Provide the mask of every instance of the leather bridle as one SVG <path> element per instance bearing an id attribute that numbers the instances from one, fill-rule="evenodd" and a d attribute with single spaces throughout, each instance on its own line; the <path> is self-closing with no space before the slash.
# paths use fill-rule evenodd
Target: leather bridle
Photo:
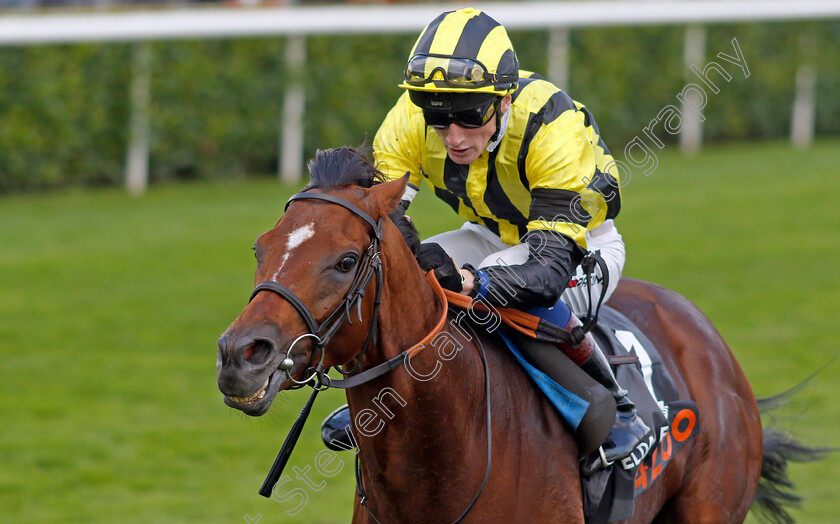
<path id="1" fill-rule="evenodd" d="M 372 279 L 376 278 L 374 303 L 368 332 L 364 343 L 352 369 L 346 371 L 337 366 L 332 366 L 346 376 L 355 371 L 368 347 L 375 342 L 383 282 L 381 263 L 382 217 L 376 222 L 366 213 L 346 200 L 327 194 L 302 192 L 292 196 L 286 204 L 286 210 L 293 201 L 309 199 L 324 201 L 341 206 L 350 211 L 370 225 L 373 231 L 371 242 L 364 254 L 355 275 L 353 282 L 341 303 L 319 324 L 303 301 L 285 285 L 275 281 L 265 281 L 258 284 L 252 292 L 249 303 L 261 292 L 268 291 L 277 294 L 288 302 L 298 313 L 306 325 L 308 332 L 297 337 L 289 347 L 279 368 L 286 373 L 288 379 L 294 382 L 300 387 L 308 383 L 317 376 L 323 387 L 336 386 L 326 374 L 321 366 L 312 367 L 317 349 L 321 351 L 321 364 L 323 364 L 326 346 L 346 320 L 352 324 L 351 313 L 355 306 L 359 322 L 363 322 L 361 310 L 363 298 Z M 308 369 L 314 369 L 312 376 L 301 381 L 295 379 L 290 375 L 293 364 L 290 355 L 296 343 L 305 338 L 314 338 L 313 349 Z"/>
<path id="2" fill-rule="evenodd" d="M 373 236 L 348 292 L 340 304 L 319 324 L 304 303 L 287 286 L 275 281 L 265 281 L 258 284 L 252 292 L 249 303 L 261 292 L 268 291 L 276 294 L 287 301 L 302 318 L 309 332 L 299 335 L 289 347 L 279 367 L 299 387 L 310 383 L 314 390 L 286 439 L 259 492 L 262 496 L 269 497 L 288 460 L 319 391 L 332 387 L 347 389 L 362 384 L 400 367 L 417 351 L 405 350 L 388 360 L 344 380 L 331 380 L 323 366 L 326 347 L 332 337 L 346 321 L 351 322 L 351 311 L 355 307 L 361 323 L 361 306 L 364 295 L 372 279 L 376 278 L 374 302 L 370 325 L 365 341 L 352 369 L 346 371 L 336 366 L 332 366 L 344 375 L 352 374 L 359 365 L 366 350 L 371 343 L 375 343 L 383 283 L 380 246 L 382 239 L 382 225 L 384 217 L 375 222 L 367 213 L 345 200 L 328 194 L 303 192 L 293 195 L 286 204 L 286 210 L 292 201 L 308 199 L 324 201 L 344 207 L 369 224 L 373 230 Z M 479 337 L 473 333 L 473 338 L 477 342 L 485 374 L 486 420 L 487 443 L 485 473 L 479 488 L 466 508 L 453 524 L 460 523 L 474 507 L 485 488 L 489 478 L 492 460 L 492 423 L 490 398 L 490 373 L 484 350 Z M 294 363 L 289 356 L 296 343 L 305 338 L 315 339 L 309 367 L 314 373 L 308 378 L 300 382 L 290 375 Z M 443 307 L 442 315 L 434 329 L 414 347 L 423 348 L 442 329 L 447 317 L 447 298 L 431 271 L 427 277 Z M 367 498 L 361 480 L 361 473 L 357 455 L 356 469 L 357 479 L 357 492 L 361 504 L 376 523 L 380 522 L 373 514 L 367 504 Z M 316 348 L 321 350 L 321 361 L 313 369 L 313 364 Z"/>

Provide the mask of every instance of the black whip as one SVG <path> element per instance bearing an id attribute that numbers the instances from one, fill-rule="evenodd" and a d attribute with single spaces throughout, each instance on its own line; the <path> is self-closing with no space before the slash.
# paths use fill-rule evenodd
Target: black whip
<path id="1" fill-rule="evenodd" d="M 316 397 L 320 389 L 315 387 L 297 419 L 290 430 L 258 494 L 270 499 L 273 488 L 280 478 L 307 420 Z"/>

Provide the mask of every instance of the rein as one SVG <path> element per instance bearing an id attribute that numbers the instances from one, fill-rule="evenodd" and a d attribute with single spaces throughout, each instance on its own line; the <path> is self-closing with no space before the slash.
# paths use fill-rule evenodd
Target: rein
<path id="1" fill-rule="evenodd" d="M 578 347 L 587 333 L 597 324 L 598 315 L 606 294 L 609 283 L 609 276 L 607 266 L 598 252 L 588 252 L 581 263 L 586 277 L 588 297 L 588 311 L 582 325 L 576 326 L 570 331 L 566 331 L 562 326 L 557 326 L 544 320 L 539 317 L 518 309 L 498 307 L 491 309 L 484 302 L 450 290 L 444 290 L 447 299 L 454 306 L 470 311 L 474 309 L 490 314 L 498 314 L 500 320 L 513 329 L 533 339 L 554 344 L 563 343 Z M 601 268 L 603 283 L 598 301 L 593 312 L 592 287 L 593 271 L 596 265 Z"/>
<path id="2" fill-rule="evenodd" d="M 448 313 L 448 303 L 446 291 L 440 285 L 434 276 L 434 272 L 430 271 L 426 275 L 427 279 L 433 290 L 438 300 L 443 306 L 441 316 L 433 329 L 420 341 L 410 348 L 402 351 L 395 356 L 380 364 L 358 374 L 342 380 L 332 380 L 325 374 L 318 376 L 326 379 L 325 383 L 329 387 L 348 389 L 368 382 L 400 367 L 409 359 L 429 345 L 434 338 L 438 335 L 445 325 Z"/>
<path id="3" fill-rule="evenodd" d="M 382 238 L 381 233 L 383 217 L 376 221 L 356 206 L 338 197 L 319 193 L 297 193 L 290 198 L 285 208 L 294 200 L 313 199 L 325 201 L 344 207 L 372 226 L 374 235 L 351 285 L 343 300 L 325 320 L 319 324 L 304 303 L 287 287 L 279 282 L 267 281 L 259 283 L 252 292 L 249 303 L 261 292 L 266 291 L 274 293 L 287 301 L 301 316 L 309 332 L 298 336 L 288 348 L 279 368 L 284 371 L 289 379 L 300 387 L 309 383 L 314 389 L 286 438 L 259 492 L 264 497 L 270 497 L 274 487 L 279 480 L 310 413 L 316 397 L 320 391 L 333 387 L 347 389 L 366 383 L 400 367 L 409 359 L 429 344 L 445 325 L 448 312 L 448 301 L 443 289 L 431 271 L 425 275 L 438 300 L 443 305 L 441 316 L 433 329 L 420 342 L 382 363 L 346 379 L 333 380 L 328 376 L 323 364 L 327 344 L 345 321 L 351 322 L 351 311 L 355 307 L 361 323 L 361 304 L 366 290 L 372 279 L 376 277 L 374 305 L 368 333 L 353 368 L 348 371 L 335 367 L 343 374 L 348 375 L 356 370 L 367 348 L 375 341 L 383 283 L 380 246 Z M 314 347 L 321 350 L 321 358 L 310 377 L 302 381 L 295 380 L 290 374 L 295 362 L 290 357 L 294 344 L 305 338 L 315 338 Z M 483 347 L 479 340 L 479 347 L 485 373 L 487 414 L 487 466 L 481 486 L 465 511 L 454 523 L 460 522 L 475 505 L 489 478 L 492 451 L 491 432 L 490 376 Z M 361 485 L 361 476 L 357 475 L 361 503 L 374 519 L 379 522 L 365 503 L 367 498 Z M 313 348 L 309 369 L 316 353 Z"/>

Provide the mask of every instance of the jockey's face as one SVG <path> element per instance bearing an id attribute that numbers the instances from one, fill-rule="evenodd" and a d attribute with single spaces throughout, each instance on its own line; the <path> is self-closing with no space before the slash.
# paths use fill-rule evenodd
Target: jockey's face
<path id="1" fill-rule="evenodd" d="M 433 128 L 442 141 L 451 160 L 458 164 L 469 164 L 477 160 L 486 147 L 496 131 L 496 117 L 480 128 L 464 128 L 455 123 L 451 124 L 445 129 Z M 508 95 L 502 99 L 500 112 L 504 113 L 509 110 L 512 98 Z"/>

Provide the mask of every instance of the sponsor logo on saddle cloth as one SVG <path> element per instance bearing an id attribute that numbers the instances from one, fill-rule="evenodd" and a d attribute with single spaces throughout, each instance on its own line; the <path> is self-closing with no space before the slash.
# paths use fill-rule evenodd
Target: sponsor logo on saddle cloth
<path id="1" fill-rule="evenodd" d="M 696 405 L 691 399 L 680 399 L 675 385 L 656 348 L 626 316 L 606 306 L 601 309 L 598 326 L 592 331 L 606 354 L 618 356 L 635 355 L 639 360 L 631 364 L 617 365 L 616 376 L 619 383 L 629 391 L 629 396 L 636 406 L 638 413 L 653 431 L 649 440 L 640 443 L 631 454 L 613 467 L 609 487 L 603 482 L 584 483 L 584 490 L 600 485 L 599 493 L 588 492 L 585 497 L 599 505 L 606 503 L 610 506 L 608 521 L 621 520 L 633 516 L 633 500 L 657 481 L 670 461 L 674 458 L 681 447 L 700 431 Z M 587 522 L 598 522 L 603 520 L 596 518 L 587 519 Z M 607 515 L 590 506 L 593 512 L 601 513 L 602 518 Z"/>
<path id="2" fill-rule="evenodd" d="M 684 443 L 698 431 L 696 407 L 693 403 L 684 403 L 686 407 L 681 407 L 669 421 L 669 424 L 660 428 L 658 441 L 648 445 L 648 451 L 653 445 L 652 452 L 644 454 L 642 447 L 647 443 L 642 443 L 631 455 L 622 461 L 622 467 L 626 470 L 635 469 L 634 482 L 634 497 L 637 496 L 659 477 L 667 464 Z M 677 401 L 670 406 L 675 407 L 681 402 Z"/>

